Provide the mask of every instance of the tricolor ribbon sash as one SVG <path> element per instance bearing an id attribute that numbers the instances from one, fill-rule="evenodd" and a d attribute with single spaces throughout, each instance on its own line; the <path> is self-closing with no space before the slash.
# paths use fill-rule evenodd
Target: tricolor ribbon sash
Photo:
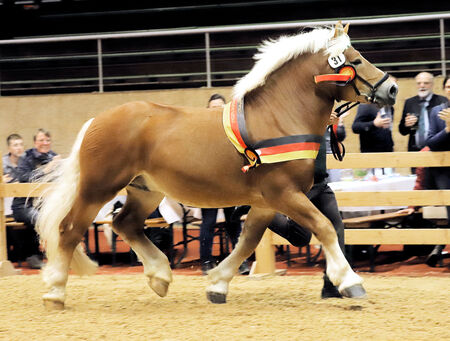
<path id="1" fill-rule="evenodd" d="M 240 153 L 245 155 L 250 164 L 243 167 L 241 171 L 246 172 L 250 169 L 256 167 L 260 164 L 265 163 L 273 163 L 301 159 L 315 159 L 317 155 L 322 140 L 322 136 L 316 135 L 295 135 L 277 138 L 263 140 L 253 144 L 250 143 L 245 125 L 244 105 L 242 100 L 233 99 L 230 103 L 226 104 L 223 111 L 223 123 L 226 134 L 231 142 Z"/>

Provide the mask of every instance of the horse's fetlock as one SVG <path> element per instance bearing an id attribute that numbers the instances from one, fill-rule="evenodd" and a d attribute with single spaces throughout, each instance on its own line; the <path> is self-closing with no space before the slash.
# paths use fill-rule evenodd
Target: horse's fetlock
<path id="1" fill-rule="evenodd" d="M 43 279 L 48 288 L 52 288 L 56 286 L 65 286 L 66 283 L 68 278 L 68 274 L 62 271 L 57 270 L 55 267 L 50 264 L 48 264 L 43 268 L 42 273 Z"/>

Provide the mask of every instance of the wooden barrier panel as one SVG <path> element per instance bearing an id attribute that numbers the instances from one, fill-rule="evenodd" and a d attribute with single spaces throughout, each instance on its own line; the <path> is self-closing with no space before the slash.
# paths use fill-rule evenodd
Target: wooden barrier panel
<path id="1" fill-rule="evenodd" d="M 377 168 L 420 167 L 450 167 L 450 152 L 397 152 L 393 153 L 348 153 L 342 162 L 335 160 L 332 155 L 327 155 L 327 164 L 329 169 Z M 336 191 L 335 195 L 339 206 L 361 207 L 372 206 L 400 206 L 404 205 L 425 206 L 450 205 L 450 190 L 415 190 L 409 191 L 343 192 Z M 450 229 L 398 229 L 394 228 L 386 229 L 353 229 L 345 229 L 345 243 L 349 245 L 409 244 L 432 244 L 450 244 Z M 251 275 L 276 274 L 274 251 L 274 245 L 291 245 L 287 240 L 267 229 L 260 244 L 255 251 L 256 257 L 256 263 L 252 268 Z M 310 244 L 320 244 L 318 240 L 313 236 Z M 273 257 L 268 256 L 270 252 Z"/>
<path id="2" fill-rule="evenodd" d="M 348 192 L 336 191 L 335 194 L 339 206 L 355 206 L 359 207 L 364 206 L 415 206 L 432 206 L 445 205 L 450 203 L 450 190 L 411 190 L 409 191 L 382 191 L 370 192 L 366 191 L 356 192 Z"/>
<path id="3" fill-rule="evenodd" d="M 376 229 L 358 229 L 353 228 L 349 229 L 345 229 L 345 245 L 377 245 L 381 244 L 404 245 L 427 245 L 450 244 L 450 229 L 445 228 L 425 229 L 400 229 L 396 228 Z M 268 230 L 267 229 L 266 241 L 263 242 L 273 243 L 271 245 L 290 245 L 290 243 L 284 238 Z M 317 245 L 321 243 L 313 236 L 310 245 Z"/>
<path id="4" fill-rule="evenodd" d="M 347 153 L 342 161 L 338 161 L 330 154 L 327 155 L 327 165 L 328 169 L 366 168 L 379 168 L 384 167 L 393 168 L 416 167 L 437 167 L 450 166 L 450 152 L 396 152 L 392 153 Z"/>

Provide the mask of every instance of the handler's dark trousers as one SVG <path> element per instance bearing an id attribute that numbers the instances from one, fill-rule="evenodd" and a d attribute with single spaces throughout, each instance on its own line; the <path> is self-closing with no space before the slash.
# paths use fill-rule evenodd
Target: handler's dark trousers
<path id="1" fill-rule="evenodd" d="M 339 244 L 343 253 L 345 254 L 344 225 L 339 211 L 335 195 L 332 190 L 325 181 L 323 181 L 314 185 L 307 196 L 311 201 L 332 223 L 336 231 Z M 285 216 L 277 213 L 275 217 L 269 226 L 269 229 L 288 240 L 292 245 L 300 247 L 308 245 L 311 239 L 312 234 L 309 230 L 299 225 Z"/>

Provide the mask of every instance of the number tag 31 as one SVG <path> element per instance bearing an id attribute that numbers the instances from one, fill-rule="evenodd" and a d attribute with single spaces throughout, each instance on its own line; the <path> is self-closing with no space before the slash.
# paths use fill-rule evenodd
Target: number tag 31
<path id="1" fill-rule="evenodd" d="M 340 54 L 336 56 L 329 57 L 328 60 L 329 65 L 333 68 L 336 68 L 344 64 L 346 60 L 344 54 L 340 53 L 342 54 Z"/>

